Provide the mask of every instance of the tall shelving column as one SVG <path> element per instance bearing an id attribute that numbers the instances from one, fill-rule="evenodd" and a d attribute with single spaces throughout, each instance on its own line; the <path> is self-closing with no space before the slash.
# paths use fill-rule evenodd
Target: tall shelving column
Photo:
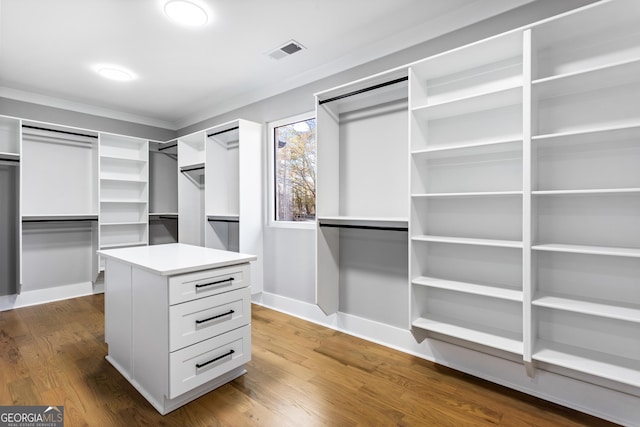
<path id="1" fill-rule="evenodd" d="M 401 68 L 343 85 L 317 94 L 316 112 L 317 124 L 317 238 L 316 297 L 318 306 L 327 314 L 342 312 L 401 328 L 407 328 L 406 284 L 408 273 L 407 230 L 408 226 L 407 97 L 407 68 Z"/>
<path id="2" fill-rule="evenodd" d="M 100 133 L 100 249 L 109 248 L 148 245 L 148 220 L 149 172 L 148 161 L 149 155 L 148 140 L 111 134 Z"/>
<path id="3" fill-rule="evenodd" d="M 497 349 L 509 353 L 517 359 L 524 355 L 524 290 L 528 285 L 523 275 L 523 38 L 521 31 L 514 31 L 425 59 L 410 66 L 411 207 L 410 212 L 410 321 L 415 331 L 422 331 L 429 335 L 473 347 Z"/>
<path id="4" fill-rule="evenodd" d="M 22 291 L 31 291 L 70 285 L 91 285 L 96 281 L 98 273 L 98 202 L 98 133 L 91 131 L 43 123 L 22 121 L 21 181 L 22 261 Z"/>
<path id="5" fill-rule="evenodd" d="M 20 189 L 20 172 L 21 120 L 9 117 L 0 117 L 0 296 L 16 294 L 20 291 L 21 272 L 20 268 L 21 262 L 20 256 L 21 252 Z"/>
<path id="6" fill-rule="evenodd" d="M 534 232 L 532 276 L 532 308 L 533 360 L 542 368 L 570 375 L 587 374 L 603 378 L 606 385 L 639 395 L 640 386 L 640 160 L 640 3 L 632 0 L 618 0 L 599 3 L 532 27 L 533 69 L 532 84 L 533 106 L 532 162 L 534 166 L 532 185 Z"/>
<path id="7" fill-rule="evenodd" d="M 205 207 L 204 203 L 205 199 L 205 143 L 206 133 L 203 131 L 178 138 L 178 229 L 179 242 L 199 246 L 205 246 L 205 219 L 204 215 Z"/>
<path id="8" fill-rule="evenodd" d="M 205 211 L 205 247 L 240 252 L 256 255 L 258 259 L 252 263 L 251 290 L 253 295 L 261 292 L 263 287 L 262 272 L 262 226 L 263 222 L 262 177 L 263 152 L 262 145 L 263 125 L 240 119 L 216 126 L 206 131 L 206 140 Z"/>

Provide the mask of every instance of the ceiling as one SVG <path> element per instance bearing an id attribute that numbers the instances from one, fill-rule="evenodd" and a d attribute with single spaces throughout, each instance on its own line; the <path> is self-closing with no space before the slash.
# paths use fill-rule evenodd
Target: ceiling
<path id="1" fill-rule="evenodd" d="M 356 66 L 533 1 L 529 0 L 192 0 L 209 12 L 209 20 L 205 26 L 195 28 L 177 25 L 163 14 L 164 0 L 0 0 L 0 97 L 10 98 L 173 129 L 178 129 L 204 119 Z M 100 77 L 93 69 L 99 63 L 114 63 L 133 71 L 137 77 L 129 82 L 114 82 Z M 293 39 L 307 48 L 278 61 L 266 54 Z"/>

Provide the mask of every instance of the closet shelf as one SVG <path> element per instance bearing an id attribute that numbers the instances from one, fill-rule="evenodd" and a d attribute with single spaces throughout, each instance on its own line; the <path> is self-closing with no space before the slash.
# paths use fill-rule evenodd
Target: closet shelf
<path id="1" fill-rule="evenodd" d="M 477 295 L 506 300 L 518 302 L 523 302 L 523 294 L 521 290 L 510 289 L 498 286 L 455 281 L 423 276 L 412 280 L 412 284 L 422 286 Z"/>
<path id="2" fill-rule="evenodd" d="M 591 68 L 575 72 L 567 73 L 535 80 L 532 83 L 538 99 L 546 99 L 570 94 L 596 90 L 613 86 L 617 86 L 640 81 L 640 58 L 636 58 Z"/>
<path id="3" fill-rule="evenodd" d="M 431 56 L 411 65 L 418 75 L 427 81 L 463 72 L 469 71 L 470 66 L 483 67 L 502 62 L 509 59 L 522 56 L 522 37 L 518 30 L 492 37 Z"/>
<path id="4" fill-rule="evenodd" d="M 537 361 L 548 363 L 580 372 L 593 375 L 637 387 L 640 387 L 640 361 L 604 353 L 545 340 L 538 340 L 535 346 L 532 358 Z"/>
<path id="5" fill-rule="evenodd" d="M 533 135 L 531 140 L 542 140 L 558 138 L 566 138 L 600 133 L 619 132 L 623 132 L 627 131 L 634 132 L 640 132 L 640 122 L 623 125 L 613 126 L 602 126 L 597 128 L 563 132 L 551 134 Z"/>
<path id="6" fill-rule="evenodd" d="M 524 195 L 522 191 L 490 191 L 486 192 L 465 192 L 443 193 L 432 193 L 412 194 L 411 197 L 414 198 L 453 198 L 476 197 L 492 197 L 515 196 L 520 196 Z"/>
<path id="7" fill-rule="evenodd" d="M 575 136 L 580 136 L 599 133 L 603 133 L 621 131 L 640 131 L 640 122 L 632 122 L 621 125 L 609 126 L 611 125 L 591 127 L 591 128 L 580 129 L 548 134 L 532 135 L 532 141 L 544 140 L 558 138 L 569 138 Z"/>
<path id="8" fill-rule="evenodd" d="M 104 249 L 121 248 L 127 247 L 146 246 L 147 242 L 142 241 L 138 241 L 136 242 L 122 243 L 108 244 L 104 244 L 100 245 L 100 249 Z"/>
<path id="9" fill-rule="evenodd" d="M 473 142 L 465 142 L 448 145 L 434 146 L 419 150 L 415 150 L 411 153 L 414 158 L 421 159 L 452 157 L 463 155 L 477 154 L 487 154 L 500 152 L 517 151 L 522 151 L 522 135 L 512 137 L 508 138 Z"/>
<path id="10" fill-rule="evenodd" d="M 486 92 L 470 96 L 458 98 L 434 104 L 429 104 L 413 107 L 412 112 L 418 117 L 425 120 L 434 120 L 467 114 L 480 111 L 491 110 L 506 106 L 518 104 L 522 102 L 522 84 L 510 86 L 497 91 Z"/>
<path id="11" fill-rule="evenodd" d="M 608 318 L 631 322 L 640 323 L 640 307 L 633 307 L 617 305 L 607 302 L 578 300 L 564 296 L 544 295 L 540 295 L 531 302 L 535 306 L 542 307 Z"/>
<path id="12" fill-rule="evenodd" d="M 122 162 L 127 162 L 144 164 L 148 163 L 146 159 L 128 157 L 124 156 L 102 155 L 100 156 L 101 160 L 104 160 Z"/>
<path id="13" fill-rule="evenodd" d="M 148 180 L 137 178 L 124 178 L 108 177 L 104 176 L 99 179 L 102 181 L 120 182 L 124 183 L 129 182 L 127 183 L 146 184 Z"/>
<path id="14" fill-rule="evenodd" d="M 207 221 L 211 221 L 214 222 L 216 221 L 221 222 L 239 222 L 240 218 L 241 217 L 237 214 L 207 214 L 206 217 L 207 217 Z"/>
<path id="15" fill-rule="evenodd" d="M 148 224 L 145 222 L 138 222 L 129 221 L 125 222 L 103 222 L 99 225 L 104 226 L 110 227 L 119 226 L 145 226 Z"/>
<path id="16" fill-rule="evenodd" d="M 420 235 L 412 237 L 413 241 L 461 244 L 466 245 L 485 246 L 515 248 L 523 248 L 523 244 L 522 241 L 488 239 L 452 237 L 427 235 Z"/>
<path id="17" fill-rule="evenodd" d="M 100 203 L 111 204 L 147 204 L 146 200 L 138 200 L 118 199 L 104 199 L 100 201 Z"/>
<path id="18" fill-rule="evenodd" d="M 205 165 L 203 162 L 199 162 L 201 163 L 197 163 L 181 166 L 180 167 L 180 172 L 184 173 L 191 172 L 195 174 L 204 173 Z"/>
<path id="19" fill-rule="evenodd" d="M 484 327 L 483 330 L 478 330 L 476 325 L 445 318 L 441 317 L 433 318 L 426 318 L 422 317 L 415 320 L 412 324 L 414 327 L 468 341 L 517 354 L 523 354 L 523 343 L 521 337 L 517 334 L 509 331 Z"/>
<path id="20" fill-rule="evenodd" d="M 610 256 L 629 257 L 640 258 L 640 249 L 632 248 L 615 247 L 595 246 L 564 244 L 540 244 L 532 246 L 532 250 L 542 251 L 561 252 L 583 254 L 603 255 Z"/>
<path id="21" fill-rule="evenodd" d="M 588 195 L 609 194 L 632 193 L 640 193 L 640 188 L 609 188 L 607 189 L 588 189 L 566 190 L 540 190 L 532 191 L 532 195 L 582 195 L 580 194 Z"/>

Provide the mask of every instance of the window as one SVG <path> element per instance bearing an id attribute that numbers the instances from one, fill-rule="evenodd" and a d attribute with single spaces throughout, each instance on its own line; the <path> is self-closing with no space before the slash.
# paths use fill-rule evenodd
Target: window
<path id="1" fill-rule="evenodd" d="M 272 169 L 272 199 L 271 220 L 277 222 L 308 223 L 315 223 L 316 167 L 316 140 L 315 136 L 316 120 L 312 115 L 304 115 L 270 124 L 271 151 L 273 160 Z"/>

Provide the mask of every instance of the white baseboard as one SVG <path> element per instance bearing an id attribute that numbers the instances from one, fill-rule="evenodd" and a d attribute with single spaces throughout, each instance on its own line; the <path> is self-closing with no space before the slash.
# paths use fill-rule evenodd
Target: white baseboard
<path id="1" fill-rule="evenodd" d="M 534 377 L 529 377 L 523 364 L 515 361 L 430 338 L 418 342 L 410 331 L 340 312 L 329 316 L 325 315 L 316 305 L 273 294 L 264 292 L 253 297 L 254 303 L 306 320 L 440 364 L 501 385 L 601 418 L 626 426 L 640 426 L 640 397 L 607 387 L 536 368 Z"/>
<path id="2" fill-rule="evenodd" d="M 104 281 L 97 281 L 96 283 L 88 282 L 23 292 L 19 294 L 0 296 L 0 311 L 5 311 L 17 308 L 37 305 L 67 299 L 96 294 L 104 292 Z"/>

